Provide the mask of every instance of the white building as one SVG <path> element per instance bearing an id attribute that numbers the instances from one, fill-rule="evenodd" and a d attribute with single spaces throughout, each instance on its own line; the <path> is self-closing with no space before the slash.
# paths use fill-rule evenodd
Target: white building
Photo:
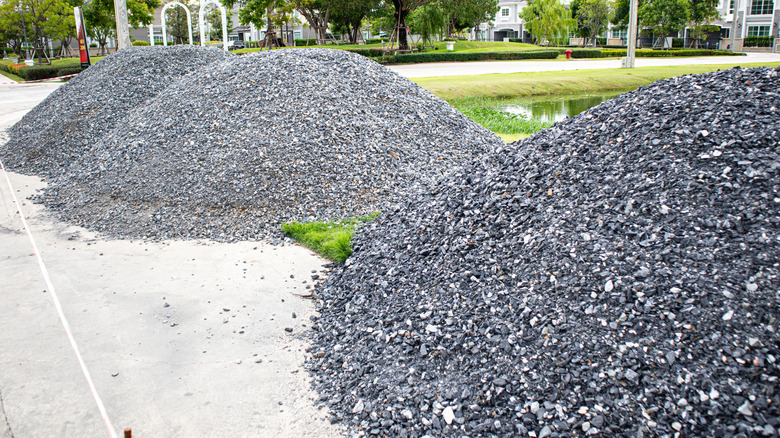
<path id="1" fill-rule="evenodd" d="M 724 20 L 714 23 L 721 26 L 724 30 L 724 39 L 731 39 L 730 33 L 736 17 L 736 26 L 735 39 L 742 39 L 749 36 L 779 36 L 778 23 L 780 23 L 780 0 L 720 0 L 718 9 Z M 739 44 L 736 48 L 740 48 Z"/>

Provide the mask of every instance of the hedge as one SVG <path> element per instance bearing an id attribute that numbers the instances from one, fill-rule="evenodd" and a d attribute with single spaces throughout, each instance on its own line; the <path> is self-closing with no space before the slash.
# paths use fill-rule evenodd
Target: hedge
<path id="1" fill-rule="evenodd" d="M 366 49 L 347 49 L 347 51 L 361 55 L 367 57 L 380 57 L 384 55 L 385 51 L 381 48 L 368 48 Z"/>
<path id="2" fill-rule="evenodd" d="M 679 57 L 702 56 L 739 56 L 739 53 L 733 53 L 729 51 L 721 50 L 693 49 L 671 50 L 661 50 L 640 49 L 636 50 L 636 57 Z M 627 49 L 619 49 L 617 50 L 603 50 L 602 52 L 605 57 L 622 57 L 627 55 Z"/>
<path id="3" fill-rule="evenodd" d="M 294 39 L 294 42 L 295 46 L 303 46 L 316 45 L 316 39 Z"/>
<path id="4" fill-rule="evenodd" d="M 83 71 L 84 69 L 85 68 L 77 67 L 65 67 L 57 71 L 57 77 L 70 75 L 77 74 Z"/>
<path id="5" fill-rule="evenodd" d="M 772 47 L 774 40 L 774 36 L 748 36 L 744 38 L 743 47 Z"/>
<path id="6" fill-rule="evenodd" d="M 396 55 L 393 59 L 394 62 L 403 63 L 451 62 L 473 61 L 492 60 L 510 60 L 533 59 L 554 59 L 558 57 L 559 51 L 524 51 L 522 52 L 502 52 L 452 53 L 442 52 Z"/>
<path id="7" fill-rule="evenodd" d="M 605 56 L 601 50 L 597 49 L 571 49 L 571 58 L 601 58 Z M 570 49 L 559 49 L 558 51 L 561 55 L 565 55 L 566 50 Z"/>
<path id="8" fill-rule="evenodd" d="M 75 74 L 85 70 L 78 65 L 64 66 L 42 65 L 27 66 L 24 62 L 17 64 L 0 64 L 0 66 L 3 70 L 21 77 L 24 81 L 29 81 L 45 79 Z"/>
<path id="9" fill-rule="evenodd" d="M 132 45 L 135 46 L 150 46 L 150 43 L 146 41 L 136 40 L 137 41 L 133 41 Z"/>

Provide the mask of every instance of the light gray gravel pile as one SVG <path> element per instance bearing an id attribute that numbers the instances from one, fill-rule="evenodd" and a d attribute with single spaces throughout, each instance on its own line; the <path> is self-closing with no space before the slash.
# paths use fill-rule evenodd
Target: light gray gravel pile
<path id="1" fill-rule="evenodd" d="M 363 227 L 354 241 L 354 254 L 318 289 L 323 301 L 309 366 L 323 398 L 356 435 L 403 436 L 693 436 L 777 436 L 780 419 L 780 149 L 780 69 L 734 70 L 664 80 L 618 97 L 521 142 L 496 151 L 445 179 L 430 196 L 421 195 Z"/>
<path id="2" fill-rule="evenodd" d="M 365 57 L 340 50 L 303 49 L 255 53 L 212 64 L 166 88 L 156 99 L 133 111 L 122 125 L 118 126 L 87 154 L 82 155 L 63 176 L 52 181 L 43 198 L 46 204 L 59 212 L 66 220 L 116 236 L 161 239 L 173 238 L 252 239 L 278 235 L 280 223 L 293 220 L 345 218 L 386 208 L 454 167 L 504 143 L 500 139 L 425 90 Z"/>
<path id="3" fill-rule="evenodd" d="M 50 177 L 59 176 L 67 172 L 70 164 L 81 156 L 91 154 L 93 149 L 107 133 L 128 123 L 128 112 L 139 107 L 190 72 L 198 70 L 213 62 L 236 57 L 222 50 L 189 46 L 157 47 L 133 47 L 111 54 L 57 89 L 13 126 L 8 132 L 9 142 L 0 148 L 0 157 L 9 169 L 22 173 Z"/>

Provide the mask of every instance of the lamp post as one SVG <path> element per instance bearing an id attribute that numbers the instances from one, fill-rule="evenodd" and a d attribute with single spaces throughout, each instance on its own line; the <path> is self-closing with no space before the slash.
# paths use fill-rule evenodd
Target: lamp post
<path id="1" fill-rule="evenodd" d="M 734 52 L 735 50 L 735 41 L 736 35 L 737 21 L 739 6 L 739 0 L 734 0 L 735 4 L 732 13 L 732 24 L 730 32 L 731 34 L 731 51 Z"/>
<path id="2" fill-rule="evenodd" d="M 629 13 L 628 40 L 626 62 L 625 68 L 634 68 L 635 64 L 635 56 L 637 40 L 638 24 L 638 0 L 631 0 Z"/>
<path id="3" fill-rule="evenodd" d="M 26 26 L 23 9 L 23 4 L 20 0 L 19 5 L 19 9 L 22 20 L 23 29 L 23 45 L 27 43 Z M 25 47 L 25 59 L 29 59 L 29 51 L 27 47 Z"/>

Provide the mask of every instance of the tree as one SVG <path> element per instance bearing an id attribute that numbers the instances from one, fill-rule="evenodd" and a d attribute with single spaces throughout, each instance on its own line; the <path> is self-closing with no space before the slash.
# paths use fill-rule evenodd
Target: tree
<path id="1" fill-rule="evenodd" d="M 662 38 L 674 31 L 684 28 L 690 13 L 690 8 L 687 0 L 648 0 L 638 9 L 638 17 L 643 27 Z"/>
<path id="2" fill-rule="evenodd" d="M 197 25 L 197 21 L 192 22 L 192 28 L 189 28 L 189 24 L 187 18 L 187 14 L 181 6 L 173 6 L 166 11 L 166 16 L 167 32 L 174 40 L 174 44 L 183 44 L 189 42 L 189 35 L 192 30 L 193 35 L 195 35 L 199 32 L 196 31 Z M 191 17 L 197 17 L 198 11 L 198 5 L 184 3 L 188 8 Z"/>
<path id="3" fill-rule="evenodd" d="M 74 22 L 73 13 L 73 8 L 63 0 L 24 0 L 8 2 L 0 6 L 0 25 L 1 31 L 6 38 L 13 38 L 18 44 L 13 45 L 15 50 L 22 51 L 22 41 L 26 32 L 27 43 L 37 48 L 43 48 L 50 39 L 58 39 L 70 31 L 67 25 Z"/>
<path id="4" fill-rule="evenodd" d="M 91 38 L 97 40 L 101 48 L 101 52 L 104 53 L 108 38 L 115 35 L 116 29 L 116 23 L 114 5 L 113 0 L 93 0 L 84 7 L 84 15 L 87 32 Z M 153 22 L 154 15 L 154 10 L 160 6 L 160 0 L 126 0 L 128 12 L 128 19 L 130 26 L 138 28 L 147 26 Z"/>
<path id="5" fill-rule="evenodd" d="M 397 39 L 399 50 L 409 50 L 407 25 L 406 20 L 410 13 L 418 8 L 437 0 L 392 0 L 392 2 L 394 9 L 393 17 L 395 22 L 395 35 Z"/>
<path id="6" fill-rule="evenodd" d="M 718 0 L 689 0 L 690 16 L 687 25 L 690 29 L 690 36 L 695 42 L 697 48 L 700 40 L 705 39 L 706 33 L 719 30 L 720 26 L 713 26 L 708 24 L 721 18 L 718 9 Z"/>
<path id="7" fill-rule="evenodd" d="M 630 9 L 630 0 L 616 0 L 614 8 L 614 12 L 610 20 L 615 27 L 620 30 L 624 30 L 628 28 L 629 15 Z M 638 0 L 638 7 L 641 8 L 644 4 L 646 0 Z"/>
<path id="8" fill-rule="evenodd" d="M 409 15 L 409 20 L 410 27 L 413 31 L 421 36 L 425 45 L 432 43 L 434 37 L 441 37 L 447 30 L 449 22 L 449 18 L 439 3 L 432 3 L 417 9 Z"/>
<path id="9" fill-rule="evenodd" d="M 293 0 L 294 7 L 306 20 L 315 33 L 318 44 L 325 44 L 326 36 L 328 30 L 330 18 L 332 11 L 331 1 L 325 0 Z"/>
<path id="10" fill-rule="evenodd" d="M 21 17 L 22 12 L 18 7 L 18 3 L 9 3 L 11 2 L 0 5 L 0 39 L 4 41 L 12 47 L 14 53 L 23 55 L 22 45 L 24 41 L 24 33 L 32 34 L 33 31 L 25 19 L 24 23 L 26 26 L 26 30 L 23 26 L 23 21 Z"/>
<path id="11" fill-rule="evenodd" d="M 283 0 L 248 0 L 239 11 L 239 22 L 243 25 L 252 24 L 258 28 L 266 25 L 265 47 L 270 48 L 274 45 L 278 45 L 280 38 L 276 33 L 276 28 L 281 26 L 290 21 L 290 15 L 293 11 L 294 3 Z M 222 0 L 222 2 L 228 9 L 232 9 L 237 0 Z"/>
<path id="12" fill-rule="evenodd" d="M 97 2 L 93 1 L 85 6 L 83 11 L 85 24 L 88 36 L 95 40 L 100 48 L 100 53 L 105 54 L 108 38 L 115 36 L 115 28 L 116 24 L 113 13 L 105 8 L 99 6 Z"/>
<path id="13" fill-rule="evenodd" d="M 568 31 L 574 26 L 575 22 L 572 18 L 569 18 L 565 7 L 559 0 L 529 0 L 527 5 L 520 14 L 528 30 L 534 37 L 539 45 L 543 40 L 547 45 L 552 40 L 556 40 L 566 36 Z"/>
<path id="14" fill-rule="evenodd" d="M 380 5 L 380 0 L 331 0 L 332 8 L 331 22 L 335 26 L 343 29 L 347 35 L 351 44 L 356 44 L 358 35 L 364 19 L 376 12 Z"/>
<path id="15" fill-rule="evenodd" d="M 604 0 L 583 0 L 581 3 L 577 13 L 577 18 L 579 26 L 586 31 L 586 36 L 592 43 L 595 47 L 595 42 L 596 36 L 600 34 L 607 29 L 611 9 L 609 4 Z"/>
<path id="16" fill-rule="evenodd" d="M 440 3 L 448 17 L 449 26 L 447 32 L 448 36 L 453 36 L 453 34 L 464 29 L 473 28 L 477 28 L 482 23 L 491 21 L 500 8 L 495 0 L 440 0 Z"/>

